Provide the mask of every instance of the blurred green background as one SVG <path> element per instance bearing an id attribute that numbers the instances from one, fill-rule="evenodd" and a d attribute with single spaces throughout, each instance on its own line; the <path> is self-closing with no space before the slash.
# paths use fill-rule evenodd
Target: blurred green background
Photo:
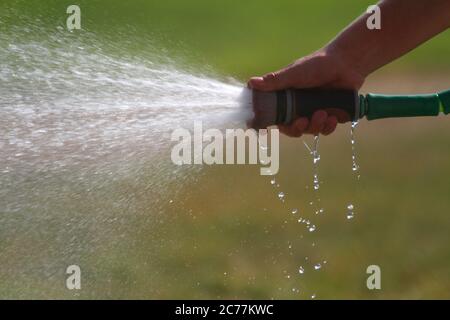
<path id="1" fill-rule="evenodd" d="M 319 195 L 326 214 L 316 217 L 309 204 L 315 197 L 309 187 L 312 181 L 312 160 L 300 139 L 282 138 L 280 173 L 275 177 L 280 188 L 274 188 L 267 177 L 259 177 L 259 167 L 221 166 L 204 168 L 194 184 L 189 185 L 159 212 L 157 222 L 135 221 L 141 231 L 130 239 L 118 238 L 116 243 L 85 258 L 83 289 L 74 294 L 63 287 L 64 273 L 50 278 L 9 274 L 9 281 L 0 283 L 0 297 L 59 298 L 268 298 L 309 299 L 314 293 L 320 299 L 450 298 L 450 182 L 449 119 L 440 117 L 435 119 L 386 120 L 370 123 L 362 121 L 356 131 L 356 147 L 361 179 L 357 181 L 351 169 L 350 125 L 342 125 L 333 136 L 320 139 L 320 177 L 323 182 Z M 244 81 L 250 76 L 267 72 L 283 66 L 325 44 L 370 5 L 370 1 L 342 0 L 305 1 L 297 0 L 261 1 L 171 0 L 157 1 L 133 0 L 83 1 L 49 0 L 19 1 L 3 0 L 0 5 L 0 23 L 6 32 L 34 24 L 33 33 L 23 33 L 23 39 L 39 39 L 58 27 L 65 27 L 67 5 L 78 4 L 82 11 L 82 30 L 71 33 L 72 38 L 94 33 L 99 46 L 111 47 L 110 54 L 115 55 L 114 46 L 126 49 L 129 55 L 145 58 L 158 49 L 177 63 L 190 69 L 213 73 L 221 78 L 232 77 Z M 368 79 L 363 91 L 393 93 L 427 92 L 450 88 L 450 35 L 447 31 L 408 55 L 381 70 Z M 382 269 L 382 290 L 369 291 L 366 287 L 366 268 L 374 263 Z M 314 220 L 318 231 L 309 234 L 289 212 L 297 207 L 302 216 Z M 351 222 L 346 219 L 346 206 L 354 203 L 356 216 Z M 282 203 L 276 198 L 279 191 L 287 193 L 286 202 Z M 328 261 L 321 270 L 313 271 L 313 264 Z M 306 268 L 305 275 L 298 274 L 300 264 Z"/>

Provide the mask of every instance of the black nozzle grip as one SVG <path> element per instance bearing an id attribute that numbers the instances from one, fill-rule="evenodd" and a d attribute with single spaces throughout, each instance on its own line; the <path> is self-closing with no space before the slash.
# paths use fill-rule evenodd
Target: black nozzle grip
<path id="1" fill-rule="evenodd" d="M 307 89 L 290 89 L 294 101 L 295 111 L 295 117 L 304 117 L 311 118 L 315 111 L 329 109 L 339 109 L 344 111 L 349 115 L 351 120 L 355 120 L 359 119 L 359 96 L 357 90 L 345 89 L 334 89 L 312 88 Z"/>

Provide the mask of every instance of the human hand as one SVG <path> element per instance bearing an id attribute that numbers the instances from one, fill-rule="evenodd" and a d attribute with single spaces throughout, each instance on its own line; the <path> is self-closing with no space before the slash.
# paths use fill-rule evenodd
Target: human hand
<path id="1" fill-rule="evenodd" d="M 270 73 L 262 77 L 254 77 L 249 80 L 248 85 L 250 88 L 262 91 L 273 91 L 291 88 L 311 88 L 315 87 L 330 88 L 339 88 L 354 89 L 358 90 L 362 85 L 364 81 L 364 76 L 355 71 L 336 54 L 328 49 L 323 49 L 315 53 L 300 59 L 287 67 L 279 71 Z M 305 133 L 316 135 L 320 133 L 324 135 L 329 135 L 335 130 L 338 123 L 342 123 L 350 121 L 350 117 L 346 112 L 331 106 L 323 106 L 323 110 L 316 111 L 310 119 L 302 117 L 296 120 L 289 126 L 279 125 L 280 132 L 292 137 L 299 137 Z"/>

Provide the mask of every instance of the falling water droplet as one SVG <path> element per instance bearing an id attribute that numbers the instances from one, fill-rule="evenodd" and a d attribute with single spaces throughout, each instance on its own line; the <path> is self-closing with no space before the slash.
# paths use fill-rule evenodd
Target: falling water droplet
<path id="1" fill-rule="evenodd" d="M 313 180 L 314 190 L 319 190 L 320 186 L 319 179 L 317 174 L 314 174 Z"/>
<path id="2" fill-rule="evenodd" d="M 320 270 L 322 267 L 323 266 L 319 263 L 318 263 L 314 265 L 314 269 L 316 270 Z"/>
<path id="3" fill-rule="evenodd" d="M 314 138 L 313 143 L 311 148 L 304 142 L 305 147 L 307 148 L 313 159 L 313 187 L 315 196 L 315 200 L 317 204 L 315 209 L 315 213 L 317 214 L 323 212 L 323 209 L 320 209 L 320 200 L 318 190 L 319 192 L 320 186 L 320 180 L 319 176 L 318 169 L 319 162 L 321 159 L 318 149 L 319 141 L 319 137 L 317 134 Z M 309 203 L 312 207 L 314 205 L 313 200 Z M 311 232 L 315 230 L 313 228 Z"/>
<path id="4" fill-rule="evenodd" d="M 355 138 L 355 130 L 358 124 L 358 122 L 357 121 L 353 121 L 351 127 L 351 138 L 352 156 L 352 171 L 355 172 L 359 170 L 359 167 L 357 163 L 356 156 L 355 143 L 356 145 Z M 357 177 L 358 177 L 359 180 L 359 174 Z"/>
<path id="5" fill-rule="evenodd" d="M 273 179 L 270 181 L 271 185 L 275 185 L 276 182 L 275 179 Z"/>
<path id="6" fill-rule="evenodd" d="M 349 220 L 353 219 L 355 215 L 354 211 L 354 207 L 353 204 L 349 204 L 347 207 L 348 211 L 347 212 L 347 219 Z"/>
<path id="7" fill-rule="evenodd" d="M 282 192 L 280 192 L 278 193 L 278 197 L 282 202 L 284 200 L 285 196 L 286 195 Z"/>
<path id="8" fill-rule="evenodd" d="M 321 159 L 320 155 L 316 155 L 313 160 L 314 164 L 317 164 L 320 160 Z"/>
<path id="9" fill-rule="evenodd" d="M 298 271 L 300 275 L 301 274 L 304 274 L 305 271 L 303 266 L 300 266 Z"/>
<path id="10" fill-rule="evenodd" d="M 308 230 L 310 232 L 314 232 L 316 230 L 316 226 L 314 225 L 313 225 L 309 227 Z"/>
<path id="11" fill-rule="evenodd" d="M 296 208 L 292 210 L 291 213 L 293 214 L 297 214 L 298 213 L 298 209 Z"/>

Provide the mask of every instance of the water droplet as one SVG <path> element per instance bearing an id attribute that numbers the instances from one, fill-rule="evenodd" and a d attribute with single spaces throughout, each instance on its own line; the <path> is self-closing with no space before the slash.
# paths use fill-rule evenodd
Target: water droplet
<path id="1" fill-rule="evenodd" d="M 355 144 L 356 144 L 355 140 L 355 136 L 354 131 L 355 133 L 355 128 L 357 127 L 358 123 L 357 121 L 353 121 L 351 127 L 351 140 L 352 158 L 352 171 L 355 172 L 359 170 L 359 167 L 357 163 L 356 156 Z M 357 176 L 358 180 L 359 180 L 359 175 Z"/>
<path id="2" fill-rule="evenodd" d="M 310 232 L 314 232 L 316 230 L 316 226 L 314 225 L 313 225 L 309 227 L 308 230 Z"/>
<path id="3" fill-rule="evenodd" d="M 350 220 L 354 218 L 354 214 L 355 216 L 353 209 L 354 211 L 354 206 L 351 204 L 350 203 L 347 207 L 348 210 L 347 215 L 347 219 Z"/>
<path id="4" fill-rule="evenodd" d="M 316 155 L 315 157 L 314 155 L 313 162 L 315 164 L 317 164 L 321 159 L 320 155 Z"/>
<path id="5" fill-rule="evenodd" d="M 311 299 L 315 299 L 316 298 L 316 294 L 313 294 L 311 297 Z"/>
<path id="6" fill-rule="evenodd" d="M 284 200 L 285 196 L 286 195 L 282 192 L 280 192 L 278 193 L 278 197 L 282 202 Z"/>
<path id="7" fill-rule="evenodd" d="M 290 212 L 293 214 L 297 214 L 298 213 L 298 209 L 294 208 L 296 209 L 294 209 Z"/>
<path id="8" fill-rule="evenodd" d="M 271 185 L 275 185 L 276 182 L 275 179 L 273 179 L 270 181 Z"/>
<path id="9" fill-rule="evenodd" d="M 321 214 L 324 213 L 324 209 L 322 208 L 320 209 L 315 211 L 316 216 L 317 214 Z"/>
<path id="10" fill-rule="evenodd" d="M 301 274 L 304 274 L 305 271 L 303 266 L 300 266 L 298 271 L 300 275 Z"/>
<path id="11" fill-rule="evenodd" d="M 323 266 L 319 263 L 318 262 L 315 266 L 314 264 L 314 269 L 316 270 L 320 270 L 322 267 Z"/>

